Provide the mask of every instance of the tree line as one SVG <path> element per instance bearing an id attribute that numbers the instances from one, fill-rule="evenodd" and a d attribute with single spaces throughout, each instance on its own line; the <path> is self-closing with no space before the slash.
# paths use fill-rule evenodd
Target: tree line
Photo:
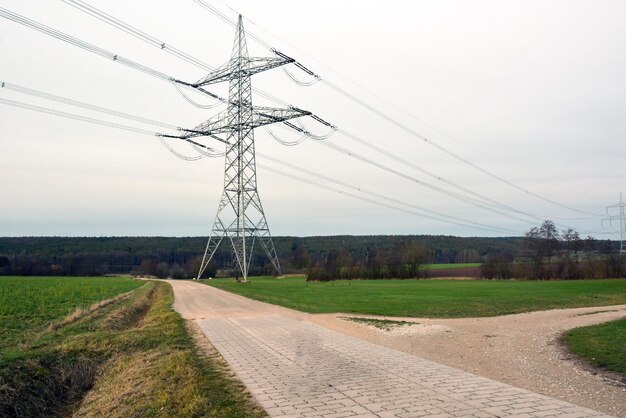
<path id="1" fill-rule="evenodd" d="M 521 274 L 519 261 L 526 262 L 524 269 L 534 265 L 538 276 L 548 276 L 558 256 L 566 256 L 559 251 L 566 241 L 581 248 L 569 253 L 571 263 L 566 265 L 569 276 L 576 277 L 576 261 L 583 257 L 608 257 L 617 249 L 615 241 L 565 238 L 568 234 L 559 234 L 559 248 L 544 249 L 541 228 L 537 228 L 538 237 L 533 241 L 534 233 L 525 237 L 473 237 L 397 235 L 289 237 L 274 237 L 274 243 L 284 273 L 306 273 L 313 280 L 329 280 L 335 278 L 400 278 L 423 277 L 423 263 L 456 263 L 483 262 L 490 269 L 484 269 L 485 277 L 503 278 Z M 0 275 L 56 275 L 83 276 L 113 274 L 145 274 L 159 277 L 192 278 L 196 275 L 207 237 L 0 237 Z M 205 273 L 206 277 L 233 276 L 234 257 L 227 245 L 222 245 Z M 272 266 L 263 253 L 256 251 L 252 256 L 250 275 L 273 275 Z M 553 233 L 548 242 L 553 242 Z"/>
<path id="2" fill-rule="evenodd" d="M 512 250 L 496 252 L 487 255 L 481 267 L 481 277 L 493 279 L 508 279 L 515 278 L 541 280 L 556 279 L 585 279 L 626 277 L 626 255 L 619 254 L 614 242 L 598 241 L 591 237 L 582 239 L 577 231 L 570 229 L 559 231 L 554 222 L 547 220 L 538 227 L 531 228 Z"/>
<path id="3" fill-rule="evenodd" d="M 366 251 L 363 257 L 353 258 L 349 251 L 342 247 L 330 250 L 325 258 L 314 263 L 310 263 L 307 270 L 307 280 L 314 280 L 323 281 L 345 279 L 389 279 L 396 278 L 403 279 L 425 277 L 426 273 L 422 266 L 430 261 L 432 255 L 425 245 L 412 240 L 405 240 L 387 250 L 373 249 Z"/>
<path id="4" fill-rule="evenodd" d="M 58 275 L 81 276 L 112 274 L 147 274 L 162 277 L 191 278 L 195 276 L 206 242 L 206 237 L 0 237 L 0 275 Z M 360 274 L 368 277 L 378 276 L 385 276 L 408 273 L 396 269 L 385 260 L 395 257 L 395 249 L 408 241 L 427 248 L 429 261 L 438 263 L 461 262 L 479 262 L 486 254 L 512 246 L 519 238 L 514 237 L 496 238 L 469 238 L 449 236 L 397 236 L 387 235 L 357 236 L 340 235 L 336 236 L 294 237 L 274 237 L 274 243 L 284 273 L 304 273 L 327 266 L 336 271 L 336 266 L 349 258 L 350 275 Z M 217 253 L 205 274 L 209 277 L 233 275 L 234 258 L 231 250 L 224 244 Z M 255 252 L 252 258 L 251 275 L 272 274 L 271 266 L 262 252 Z"/>

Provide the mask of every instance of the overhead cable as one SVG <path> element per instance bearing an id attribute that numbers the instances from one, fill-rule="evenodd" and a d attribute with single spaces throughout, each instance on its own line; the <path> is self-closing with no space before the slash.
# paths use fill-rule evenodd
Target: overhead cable
<path id="1" fill-rule="evenodd" d="M 81 47 L 87 50 L 120 62 L 137 69 L 147 69 L 145 72 L 159 78 L 171 81 L 172 78 L 162 73 L 157 71 L 125 59 L 119 57 L 109 52 L 93 46 L 89 44 L 66 35 L 67 39 L 61 36 L 62 32 L 56 31 L 44 25 L 38 24 L 25 18 L 26 20 L 8 17 L 12 20 L 30 27 L 34 28 L 57 38 Z M 7 12 L 6 9 L 0 8 L 0 12 Z"/>
<path id="2" fill-rule="evenodd" d="M 5 9 L 0 7 L 0 16 L 6 17 L 24 25 L 40 31 L 44 33 L 97 54 L 117 61 L 164 80 L 171 81 L 173 78 L 162 73 L 129 60 L 121 59 L 117 55 L 70 36 L 41 24 L 13 13 Z M 333 128 L 336 128 L 318 117 L 314 117 L 317 121 Z M 470 202 L 475 205 L 478 205 L 474 200 L 466 197 L 456 198 Z M 388 168 L 376 163 L 376 165 L 391 172 L 398 173 L 397 170 Z M 428 184 L 406 175 L 401 175 L 406 178 L 408 177 L 421 184 Z M 354 154 L 344 149 L 343 152 L 350 156 Z M 450 196 L 457 195 L 450 192 L 443 192 Z M 360 158 L 361 160 L 372 163 L 372 160 Z M 486 208 L 485 204 L 481 204 L 480 207 Z M 342 147 L 335 146 L 335 150 Z M 496 211 L 490 208 L 487 210 Z M 498 210 L 497 213 L 502 213 Z M 168 137 L 168 135 L 163 136 Z"/>
<path id="3" fill-rule="evenodd" d="M 158 137 L 159 141 L 171 152 L 179 158 L 189 161 L 196 160 L 203 157 L 188 157 L 174 150 L 167 142 L 162 139 L 163 135 L 156 132 L 127 125 L 116 123 L 106 121 L 49 108 L 30 104 L 18 101 L 0 98 L 0 104 L 24 109 L 80 121 L 102 126 L 113 128 L 155 137 Z M 220 156 L 224 154 L 217 152 L 213 155 L 203 154 L 209 156 Z M 195 143 L 210 151 L 216 151 L 211 148 Z"/>
<path id="4" fill-rule="evenodd" d="M 61 0 L 66 3 L 92 16 L 101 21 L 125 32 L 143 41 L 168 53 L 202 69 L 206 71 L 214 71 L 215 67 L 155 37 L 103 11 L 96 8 L 81 0 Z M 252 88 L 256 94 L 269 100 L 287 107 L 288 103 L 274 95 L 256 88 Z M 304 71 L 309 71 L 300 64 L 299 68 L 304 68 Z M 198 89 L 206 94 L 208 92 Z M 188 97 L 183 96 L 187 101 Z M 225 102 L 222 98 L 220 101 Z M 296 61 L 295 65 L 299 65 Z"/>
<path id="5" fill-rule="evenodd" d="M 317 177 L 322 179 L 356 191 L 362 193 L 387 201 L 409 207 L 415 210 L 425 212 L 430 215 L 448 219 L 450 221 L 462 222 L 467 225 L 471 225 L 475 228 L 501 232 L 519 234 L 519 231 L 506 228 L 494 227 L 496 226 L 469 221 L 465 219 L 430 210 L 392 197 L 373 192 L 358 186 L 352 185 L 348 183 L 329 176 L 324 175 L 304 168 L 298 165 L 292 164 L 270 156 L 257 152 L 257 155 L 264 159 L 266 159 L 312 176 Z"/>
<path id="6" fill-rule="evenodd" d="M 60 111 L 57 110 L 6 99 L 0 98 L 0 103 L 11 106 L 81 121 L 99 125 L 157 137 L 165 147 L 177 157 L 187 161 L 194 161 L 206 156 L 214 157 L 225 154 L 216 152 L 215 150 L 198 143 L 191 140 L 186 140 L 203 155 L 190 157 L 182 154 L 171 147 L 163 138 L 167 136 L 155 132 L 120 124 Z M 396 208 L 392 205 L 359 196 L 355 196 L 346 192 L 339 192 L 341 193 L 362 200 L 407 212 L 406 209 Z M 473 228 L 477 227 L 494 231 L 503 232 L 503 228 L 484 226 L 473 222 L 461 224 L 454 222 L 456 224 Z M 438 214 L 439 218 L 435 218 L 430 215 L 421 213 L 420 216 L 436 219 L 445 222 L 450 223 L 450 219 L 447 220 L 442 217 L 451 218 L 455 218 L 449 215 Z M 300 171 L 312 175 L 328 179 L 327 177 L 300 168 Z M 348 186 L 352 188 L 377 197 L 382 197 L 372 192 L 365 192 L 361 189 L 355 186 Z M 427 211 L 414 205 L 402 202 L 403 205 L 407 205 L 415 209 Z M 334 181 L 346 187 L 346 182 Z M 300 180 L 312 184 L 312 182 L 300 178 Z M 328 188 L 329 187 L 317 185 L 320 187 Z M 137 119 L 140 117 L 132 117 L 132 119 Z M 399 201 L 394 199 L 396 203 L 400 203 Z M 293 165 L 288 165 L 295 169 Z M 416 214 L 414 211 L 410 213 Z"/>
<path id="7" fill-rule="evenodd" d="M 210 70 L 214 69 L 209 64 L 190 55 L 141 30 L 118 19 L 103 11 L 80 0 L 61 0 L 65 3 L 73 7 L 128 33 L 133 36 L 162 50 L 186 61 L 192 64 Z"/>
<path id="8" fill-rule="evenodd" d="M 12 100 L 0 98 L 0 104 L 16 107 L 39 112 L 70 119 L 79 120 L 85 122 L 133 132 L 147 135 L 156 136 L 156 132 L 121 124 L 110 122 L 61 111 L 53 109 Z"/>
<path id="9" fill-rule="evenodd" d="M 392 159 L 420 172 L 430 177 L 447 185 L 455 188 L 473 196 L 483 201 L 485 204 L 507 210 L 522 215 L 534 218 L 540 221 L 544 220 L 546 217 L 521 210 L 492 199 L 458 184 L 432 172 L 406 159 L 391 153 L 383 148 L 377 146 L 347 131 L 340 129 L 338 132 L 349 138 Z"/>
<path id="10" fill-rule="evenodd" d="M 436 143 L 432 139 L 428 138 L 366 102 L 326 79 L 321 80 L 332 89 L 380 117 L 388 122 L 423 141 L 423 142 L 456 159 L 492 178 L 528 195 L 559 207 L 594 217 L 603 217 L 601 215 L 572 207 L 553 200 L 533 192 L 506 179 L 482 167 Z M 203 0 L 193 0 L 231 25 L 235 25 L 234 21 L 215 8 L 209 5 Z M 248 32 L 248 36 L 255 40 L 264 46 L 273 49 L 268 43 L 252 33 Z M 407 114 L 406 110 L 402 109 L 395 105 L 392 105 Z M 296 47 L 281 39 L 285 43 L 297 49 Z M 253 22 L 256 26 L 261 27 Z"/>
<path id="11" fill-rule="evenodd" d="M 178 130 L 177 126 L 146 118 L 137 116 L 122 112 L 71 99 L 29 88 L 5 82 L 0 82 L 0 88 L 17 92 L 24 94 L 74 106 L 114 116 L 169 129 Z"/>
<path id="12" fill-rule="evenodd" d="M 359 154 L 353 151 L 335 144 L 327 142 L 318 142 L 320 144 L 340 152 L 344 154 L 381 169 L 399 177 L 403 178 L 417 184 L 452 198 L 501 215 L 509 218 L 528 223 L 534 223 L 534 222 L 526 220 L 502 211 L 487 205 L 485 203 L 464 195 L 446 190 L 412 176 L 380 163 L 377 161 Z"/>
<path id="13" fill-rule="evenodd" d="M 454 222 L 440 217 L 417 212 L 387 203 L 362 196 L 332 187 L 298 176 L 273 168 L 261 163 L 257 163 L 258 167 L 263 169 L 300 182 L 312 185 L 316 187 L 331 191 L 335 193 L 380 206 L 425 218 L 431 219 L 445 223 L 473 229 L 488 229 L 486 228 L 479 228 L 473 225 L 458 222 Z M 494 232 L 494 229 L 489 228 L 490 232 Z"/>
<path id="14" fill-rule="evenodd" d="M 0 17 L 6 18 L 22 25 L 38 31 L 55 38 L 111 60 L 112 60 L 152 76 L 164 80 L 169 80 L 171 77 L 163 73 L 132 61 L 111 52 L 105 50 L 71 36 L 25 17 L 10 11 L 0 6 Z"/>
<path id="15" fill-rule="evenodd" d="M 25 17 L 1 7 L 0 8 L 0 16 L 15 22 L 24 26 L 38 31 L 52 37 L 100 56 L 159 79 L 169 82 L 175 78 L 156 70 L 123 57 L 119 55 L 96 46 L 72 36 Z M 203 89 L 194 89 L 184 86 L 194 91 L 198 91 L 223 101 L 225 100 Z"/>

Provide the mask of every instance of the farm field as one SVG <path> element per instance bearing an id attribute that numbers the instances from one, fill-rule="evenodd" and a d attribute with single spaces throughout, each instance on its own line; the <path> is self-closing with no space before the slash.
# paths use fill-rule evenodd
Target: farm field
<path id="1" fill-rule="evenodd" d="M 576 281 L 508 281 L 470 280 L 465 281 L 449 280 L 361 280 L 326 282 L 307 282 L 301 277 L 279 279 L 268 277 L 254 277 L 247 285 L 227 279 L 201 280 L 206 284 L 258 300 L 312 313 L 326 313 L 337 312 L 394 316 L 442 318 L 449 317 L 472 317 L 493 316 L 549 309 L 626 304 L 626 279 L 582 280 Z"/>
<path id="2" fill-rule="evenodd" d="M 161 416 L 165 417 L 194 416 L 264 416 L 264 412 L 249 402 L 238 384 L 229 378 L 218 360 L 200 354 L 184 321 L 172 308 L 173 292 L 167 283 L 141 281 L 123 278 L 0 278 L 2 345 L 0 349 L 0 416 L 102 416 Z M 108 303 L 96 303 L 102 299 L 112 298 Z"/>
<path id="3" fill-rule="evenodd" d="M 79 308 L 86 308 L 94 303 L 140 287 L 143 283 L 128 278 L 114 277 L 0 277 L 0 351 L 20 343 L 24 343 L 54 320 L 60 319 Z"/>
<path id="4" fill-rule="evenodd" d="M 422 267 L 426 270 L 430 270 L 451 269 L 462 268 L 475 267 L 479 267 L 482 263 L 436 263 L 432 264 L 427 264 Z"/>
<path id="5" fill-rule="evenodd" d="M 571 351 L 592 364 L 606 369 L 612 371 L 620 373 L 626 377 L 626 347 L 624 343 L 626 340 L 626 318 L 619 320 L 610 322 L 603 324 L 587 327 L 578 328 L 570 331 L 564 335 L 563 339 Z"/>

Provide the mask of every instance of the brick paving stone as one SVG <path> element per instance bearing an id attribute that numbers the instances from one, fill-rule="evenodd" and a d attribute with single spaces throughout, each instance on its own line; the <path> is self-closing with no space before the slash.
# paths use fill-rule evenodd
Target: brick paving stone
<path id="1" fill-rule="evenodd" d="M 228 318 L 218 316 L 196 320 L 197 324 L 233 370 L 271 417 L 465 417 L 588 417 L 592 416 L 609 417 L 598 412 L 553 399 L 394 350 L 373 344 L 332 331 L 307 321 L 300 321 L 274 314 L 253 314 Z"/>

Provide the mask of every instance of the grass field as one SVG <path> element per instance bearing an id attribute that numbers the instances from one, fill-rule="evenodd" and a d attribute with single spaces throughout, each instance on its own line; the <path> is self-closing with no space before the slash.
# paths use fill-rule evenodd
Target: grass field
<path id="1" fill-rule="evenodd" d="M 19 318 L 20 329 L 5 326 L 4 320 L 0 325 L 15 344 L 4 343 L 0 350 L 0 416 L 38 417 L 43 416 L 104 416 L 181 417 L 204 416 L 261 417 L 265 413 L 248 400 L 241 386 L 228 377 L 227 372 L 217 359 L 201 355 L 182 319 L 171 307 L 173 296 L 170 285 L 159 282 L 146 282 L 120 278 L 86 279 L 49 278 L 42 279 L 15 278 L 6 280 L 0 278 L 0 288 L 2 293 L 3 319 L 14 314 Z M 101 298 L 110 297 L 129 290 L 133 291 L 107 304 L 90 305 L 92 309 L 73 310 L 80 306 L 85 307 Z M 45 309 L 25 308 L 30 303 L 38 307 L 46 293 L 51 296 L 43 301 Z"/>
<path id="2" fill-rule="evenodd" d="M 85 308 L 98 301 L 138 288 L 143 283 L 127 278 L 93 278 L 75 277 L 71 278 L 31 277 L 0 277 L 0 350 L 25 342 L 48 325 L 53 320 L 62 318 L 78 308 Z"/>
<path id="3" fill-rule="evenodd" d="M 481 263 L 448 263 L 440 264 L 437 263 L 433 264 L 428 264 L 424 265 L 424 269 L 429 270 L 451 269 L 458 268 L 477 267 L 481 265 Z"/>
<path id="4" fill-rule="evenodd" d="M 579 328 L 570 331 L 564 335 L 563 339 L 571 351 L 583 358 L 590 363 L 622 374 L 626 377 L 626 331 L 626 318 L 619 320 L 594 326 Z"/>
<path id="5" fill-rule="evenodd" d="M 337 312 L 416 317 L 468 317 L 491 316 L 548 309 L 593 306 L 602 306 L 626 303 L 626 279 L 563 281 L 499 281 L 477 280 L 460 281 L 452 280 L 363 280 L 324 282 L 307 282 L 301 277 L 279 279 L 265 277 L 251 279 L 250 283 L 244 284 L 228 279 L 202 280 L 207 284 L 255 299 L 311 313 L 324 313 Z"/>

